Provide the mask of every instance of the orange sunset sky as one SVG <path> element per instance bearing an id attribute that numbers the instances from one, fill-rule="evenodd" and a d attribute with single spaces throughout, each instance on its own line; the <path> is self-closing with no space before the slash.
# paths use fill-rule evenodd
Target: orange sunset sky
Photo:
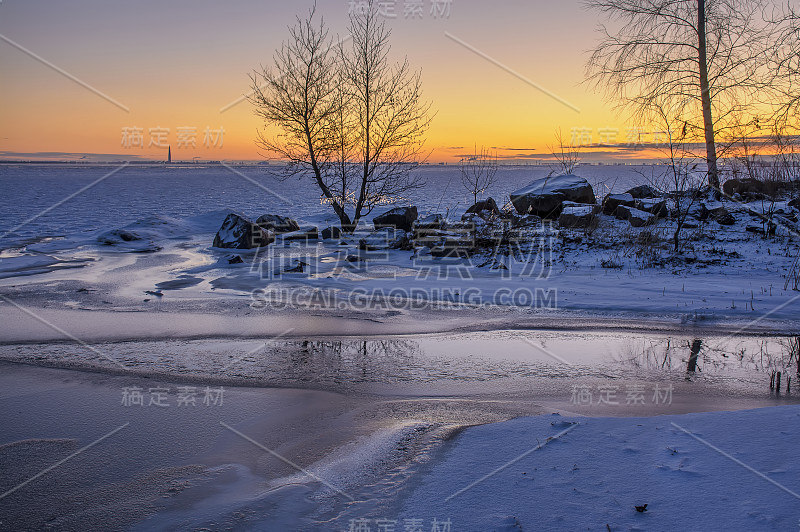
<path id="1" fill-rule="evenodd" d="M 90 160 L 163 159 L 170 144 L 174 160 L 256 160 L 260 157 L 253 141 L 260 124 L 248 102 L 233 103 L 249 90 L 248 72 L 270 61 L 297 15 L 305 15 L 312 1 L 197 0 L 112 2 L 97 0 L 46 1 L 4 0 L 0 4 L 0 97 L 0 157 L 6 159 L 75 159 L 85 156 Z M 394 57 L 407 56 L 414 69 L 421 69 L 424 90 L 436 113 L 425 143 L 432 162 L 454 162 L 477 146 L 495 147 L 500 157 L 530 162 L 546 155 L 558 127 L 567 139 L 578 133 L 584 143 L 628 144 L 630 125 L 591 87 L 583 83 L 587 52 L 595 43 L 596 14 L 585 11 L 577 0 L 563 3 L 523 0 L 453 0 L 449 2 L 399 0 L 386 3 Z M 351 2 L 344 0 L 318 0 L 318 7 L 332 33 L 344 36 Z M 618 146 L 594 150 L 587 160 L 645 154 Z"/>

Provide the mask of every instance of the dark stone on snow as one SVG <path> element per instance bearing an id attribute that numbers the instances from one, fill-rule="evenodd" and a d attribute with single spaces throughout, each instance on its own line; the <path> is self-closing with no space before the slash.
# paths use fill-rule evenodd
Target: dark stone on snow
<path id="1" fill-rule="evenodd" d="M 688 211 L 688 215 L 694 218 L 699 221 L 706 221 L 710 215 L 710 211 L 709 211 L 704 203 L 698 203 L 690 207 Z"/>
<path id="2" fill-rule="evenodd" d="M 665 200 L 659 199 L 646 198 L 644 199 L 637 199 L 634 206 L 638 209 L 652 214 L 658 218 L 666 218 L 669 213 Z"/>
<path id="3" fill-rule="evenodd" d="M 563 202 L 568 201 L 586 204 L 595 204 L 596 200 L 592 186 L 584 179 L 574 175 L 562 175 L 539 179 L 527 186 L 512 193 L 510 199 L 514 207 L 519 214 L 533 214 L 541 217 L 552 218 L 557 218 L 561 211 Z"/>
<path id="4" fill-rule="evenodd" d="M 341 238 L 342 232 L 340 228 L 335 226 L 331 226 L 322 230 L 321 234 L 321 238 L 325 240 L 333 239 L 337 239 Z"/>
<path id="5" fill-rule="evenodd" d="M 392 209 L 374 218 L 373 221 L 375 229 L 388 228 L 393 228 L 405 231 L 411 231 L 412 227 L 418 216 L 417 207 L 411 206 L 409 207 L 400 207 Z"/>
<path id="6" fill-rule="evenodd" d="M 298 222 L 292 218 L 269 214 L 261 215 L 256 221 L 257 224 L 264 229 L 277 234 L 286 233 L 297 231 L 300 229 Z"/>
<path id="7" fill-rule="evenodd" d="M 626 193 L 624 194 L 609 194 L 604 198 L 602 206 L 604 214 L 611 215 L 615 213 L 617 206 L 622 205 L 630 207 L 635 207 L 635 198 L 630 194 Z"/>
<path id="8" fill-rule="evenodd" d="M 648 185 L 643 185 L 634 187 L 624 193 L 629 194 L 635 199 L 647 199 L 660 197 L 663 195 Z"/>
<path id="9" fill-rule="evenodd" d="M 468 209 L 465 213 L 465 215 L 470 214 L 477 214 L 483 218 L 487 218 L 493 215 L 496 216 L 501 216 L 502 212 L 498 207 L 494 199 L 490 197 L 486 200 L 479 201 Z"/>
<path id="10" fill-rule="evenodd" d="M 319 238 L 318 228 L 314 226 L 310 226 L 299 229 L 301 230 L 281 234 L 280 237 L 282 241 L 301 241 L 318 240 Z"/>
<path id="11" fill-rule="evenodd" d="M 764 229 L 763 225 L 749 225 L 746 227 L 746 231 L 749 232 L 762 235 L 765 235 Z M 776 224 L 769 222 L 766 235 L 769 236 L 774 236 L 777 228 Z"/>
<path id="12" fill-rule="evenodd" d="M 595 205 L 584 205 L 573 204 L 564 206 L 558 220 L 560 226 L 564 228 L 585 228 L 590 226 L 596 218 L 595 211 Z"/>
<path id="13" fill-rule="evenodd" d="M 715 221 L 721 225 L 734 225 L 736 221 L 735 217 L 724 207 L 719 207 L 709 211 L 709 215 L 711 219 Z"/>
<path id="14" fill-rule="evenodd" d="M 364 238 L 360 239 L 359 244 L 359 249 L 370 251 L 388 249 L 412 249 L 411 242 L 407 232 L 389 227 L 384 227 L 371 233 Z"/>
<path id="15" fill-rule="evenodd" d="M 654 224 L 657 220 L 657 217 L 650 213 L 631 207 L 624 205 L 618 205 L 614 214 L 616 218 L 629 221 L 632 227 L 642 227 Z"/>
<path id="16" fill-rule="evenodd" d="M 748 178 L 744 179 L 730 179 L 723 183 L 722 188 L 723 193 L 728 196 L 732 196 L 736 194 L 743 196 L 747 195 L 760 194 L 764 193 L 764 183 L 756 179 Z"/>
<path id="17" fill-rule="evenodd" d="M 268 245 L 275 240 L 272 233 L 263 229 L 258 225 L 250 220 L 242 216 L 235 213 L 230 213 L 225 219 L 221 227 L 215 236 L 213 243 L 213 247 L 233 249 L 250 249 Z"/>

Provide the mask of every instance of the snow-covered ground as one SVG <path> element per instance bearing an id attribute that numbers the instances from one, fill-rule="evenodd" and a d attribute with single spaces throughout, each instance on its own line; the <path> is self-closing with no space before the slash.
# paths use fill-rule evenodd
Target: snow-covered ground
<path id="1" fill-rule="evenodd" d="M 557 415 L 522 418 L 502 423 L 469 428 L 452 441 L 439 460 L 422 475 L 396 515 L 361 517 L 374 528 L 379 518 L 397 520 L 401 524 L 419 518 L 428 528 L 433 520 L 452 522 L 452 530 L 496 531 L 561 530 L 621 531 L 626 530 L 797 530 L 800 525 L 800 466 L 796 458 L 800 427 L 800 409 L 797 405 L 735 412 L 703 413 L 643 418 L 589 418 Z M 646 505 L 646 511 L 638 512 L 635 507 Z"/>

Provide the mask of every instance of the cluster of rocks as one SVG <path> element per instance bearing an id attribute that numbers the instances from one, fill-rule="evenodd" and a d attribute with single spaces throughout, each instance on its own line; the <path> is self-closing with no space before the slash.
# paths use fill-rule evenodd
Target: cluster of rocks
<path id="1" fill-rule="evenodd" d="M 621 194 L 607 194 L 599 205 L 591 184 L 583 178 L 569 174 L 538 179 L 529 185 L 510 194 L 510 203 L 514 211 L 501 209 L 493 198 L 480 201 L 466 210 L 459 222 L 448 222 L 439 214 L 432 214 L 419 218 L 416 206 L 396 207 L 373 218 L 374 231 L 359 240 L 359 248 L 363 250 L 392 249 L 415 250 L 419 254 L 429 254 L 433 256 L 459 256 L 472 253 L 478 247 L 482 228 L 502 226 L 513 229 L 539 224 L 544 219 L 557 221 L 561 228 L 588 228 L 597 222 L 599 216 L 604 215 L 627 221 L 634 227 L 648 227 L 667 217 L 676 218 L 679 213 L 670 211 L 666 195 L 646 185 L 635 187 Z M 261 216 L 253 222 L 240 214 L 232 213 L 226 217 L 212 244 L 217 248 L 250 249 L 268 245 L 276 241 L 284 242 L 341 239 L 343 230 L 334 226 L 319 231 L 316 226 L 302 226 L 292 218 L 271 214 Z M 686 206 L 683 227 L 697 227 L 696 222 L 714 221 L 721 225 L 734 225 L 737 219 L 723 206 L 707 207 L 702 201 Z M 732 180 L 723 185 L 725 195 L 742 197 L 750 194 L 763 194 L 763 183 L 755 180 Z M 789 206 L 800 209 L 800 198 L 789 201 Z M 673 194 L 671 203 L 685 201 Z M 771 228 L 761 228 L 760 232 L 770 232 Z"/>
<path id="2" fill-rule="evenodd" d="M 278 215 L 268 214 L 261 216 L 254 221 L 238 213 L 229 213 L 223 222 L 213 241 L 213 246 L 225 249 L 252 249 L 269 245 L 277 240 L 285 242 L 294 241 L 308 241 L 321 239 L 334 239 L 341 237 L 341 230 L 337 227 L 328 227 L 320 232 L 316 226 L 302 226 L 294 219 Z"/>

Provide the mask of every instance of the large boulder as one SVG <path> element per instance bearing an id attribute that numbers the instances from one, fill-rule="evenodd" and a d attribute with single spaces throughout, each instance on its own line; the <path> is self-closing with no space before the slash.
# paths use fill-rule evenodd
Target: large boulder
<path id="1" fill-rule="evenodd" d="M 413 238 L 417 246 L 427 246 L 436 239 L 438 234 L 445 226 L 445 222 L 443 216 L 439 214 L 431 214 L 419 219 L 414 223 L 413 232 Z"/>
<path id="2" fill-rule="evenodd" d="M 255 222 L 262 228 L 277 234 L 294 232 L 299 230 L 300 227 L 297 221 L 291 218 L 278 215 L 266 214 L 259 217 Z"/>
<path id="3" fill-rule="evenodd" d="M 416 220 L 413 227 L 417 230 L 429 230 L 433 229 L 437 230 L 443 228 L 445 223 L 443 216 L 440 214 L 430 214 Z"/>
<path id="4" fill-rule="evenodd" d="M 321 236 L 322 240 L 337 239 L 341 238 L 342 231 L 339 227 L 335 226 L 331 226 L 326 228 L 321 231 Z"/>
<path id="5" fill-rule="evenodd" d="M 388 249 L 412 249 L 411 241 L 407 232 L 403 230 L 396 229 L 392 227 L 386 227 L 376 230 L 363 238 L 359 242 L 359 249 L 370 251 Z"/>
<path id="6" fill-rule="evenodd" d="M 698 203 L 691 205 L 688 209 L 687 214 L 692 217 L 699 221 L 706 221 L 710 215 L 710 211 L 709 211 L 704 203 Z"/>
<path id="7" fill-rule="evenodd" d="M 585 204 L 595 204 L 596 200 L 592 187 L 585 179 L 574 175 L 567 174 L 539 179 L 527 186 L 514 192 L 509 196 L 514 207 L 519 214 L 534 214 L 541 217 L 555 218 L 560 214 L 563 202 L 568 201 Z"/>
<path id="8" fill-rule="evenodd" d="M 482 218 L 486 219 L 495 216 L 501 216 L 502 212 L 498 207 L 494 199 L 490 197 L 488 199 L 479 201 L 468 209 L 462 217 L 462 220 L 467 218 L 471 214 L 476 214 Z"/>
<path id="9" fill-rule="evenodd" d="M 729 179 L 723 183 L 722 190 L 725 195 L 730 196 L 737 194 L 742 196 L 751 195 L 755 195 L 764 193 L 764 183 L 756 179 L 749 178 L 743 179 L 737 179 Z"/>
<path id="10" fill-rule="evenodd" d="M 669 210 L 666 203 L 666 200 L 658 198 L 643 198 L 636 200 L 634 206 L 636 209 L 648 212 L 659 218 L 665 218 L 669 215 Z"/>
<path id="11" fill-rule="evenodd" d="M 660 218 L 667 217 L 669 212 L 665 200 L 659 197 L 636 197 L 649 192 L 642 190 L 645 187 L 651 191 L 650 187 L 643 186 L 622 194 L 610 194 L 605 197 L 603 201 L 603 211 L 605 214 L 614 215 L 618 206 L 625 206 L 648 212 Z M 635 196 L 631 191 L 636 192 Z"/>
<path id="12" fill-rule="evenodd" d="M 279 237 L 283 242 L 296 241 L 304 241 L 317 240 L 319 237 L 318 227 L 314 226 L 304 226 L 298 230 L 281 234 Z"/>
<path id="13" fill-rule="evenodd" d="M 721 225 L 733 225 L 736 223 L 736 219 L 724 206 L 720 206 L 709 211 L 710 218 L 716 222 Z"/>
<path id="14" fill-rule="evenodd" d="M 631 207 L 635 207 L 636 200 L 630 193 L 626 193 L 624 194 L 607 194 L 603 201 L 602 206 L 604 214 L 613 215 L 615 213 L 617 206 L 622 205 Z"/>
<path id="15" fill-rule="evenodd" d="M 596 205 L 565 204 L 558 219 L 559 225 L 563 228 L 585 228 L 591 226 L 595 219 Z"/>
<path id="16" fill-rule="evenodd" d="M 393 228 L 411 232 L 413 224 L 418 217 L 417 207 L 413 206 L 406 207 L 398 207 L 390 210 L 374 218 L 373 221 L 375 229 L 388 228 Z"/>
<path id="17" fill-rule="evenodd" d="M 216 235 L 213 242 L 213 247 L 233 249 L 249 249 L 256 248 L 267 245 L 274 241 L 274 235 L 270 232 L 263 229 L 257 224 L 243 216 L 235 213 L 230 213 L 226 217 Z"/>
<path id="18" fill-rule="evenodd" d="M 642 199 L 657 198 L 663 195 L 648 185 L 641 185 L 632 188 L 625 192 L 630 195 L 635 199 Z"/>
<path id="19" fill-rule="evenodd" d="M 634 227 L 642 227 L 654 224 L 657 220 L 657 217 L 648 212 L 624 205 L 620 205 L 616 208 L 615 217 L 622 220 L 627 220 Z"/>

